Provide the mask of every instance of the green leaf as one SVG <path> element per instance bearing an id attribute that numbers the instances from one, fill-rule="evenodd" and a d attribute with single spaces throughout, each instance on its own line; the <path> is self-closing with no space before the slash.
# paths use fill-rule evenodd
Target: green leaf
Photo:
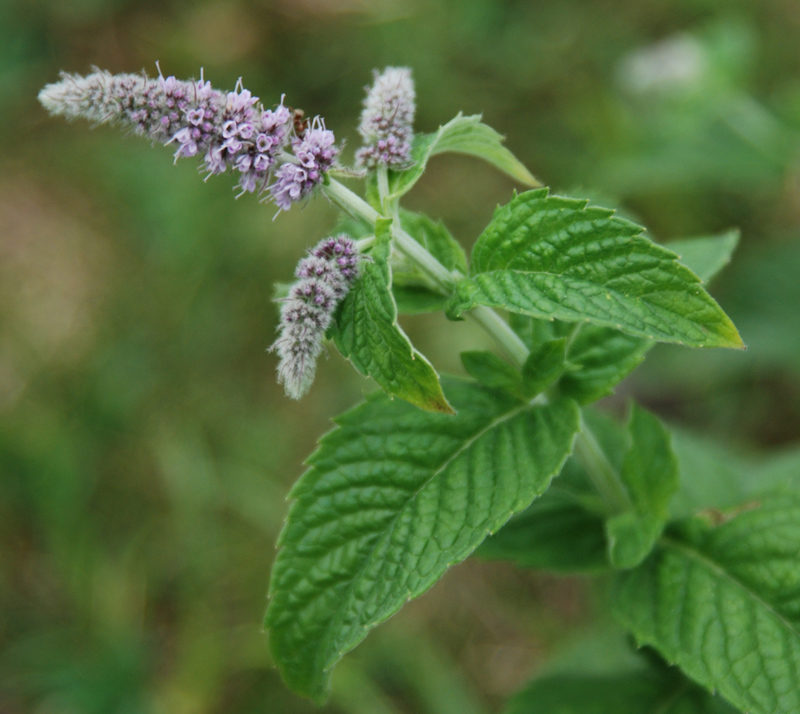
<path id="1" fill-rule="evenodd" d="M 501 389 L 516 396 L 522 392 L 522 378 L 520 372 L 510 364 L 493 353 L 488 351 L 465 351 L 460 355 L 463 366 L 468 373 L 481 384 L 490 388 Z"/>
<path id="2" fill-rule="evenodd" d="M 568 358 L 571 364 L 579 365 L 578 369 L 566 373 L 560 383 L 564 393 L 584 405 L 610 394 L 618 383 L 642 362 L 646 354 L 654 345 L 653 341 L 632 336 L 611 328 L 583 323 L 571 340 Z M 705 282 L 710 281 L 728 262 L 738 242 L 739 232 L 731 231 L 721 235 L 672 241 L 667 246 L 681 258 L 681 262 L 688 267 Z"/>
<path id="3" fill-rule="evenodd" d="M 401 210 L 400 215 L 403 229 L 432 254 L 446 269 L 459 271 L 464 275 L 467 270 L 466 255 L 463 249 L 440 221 L 436 222 L 422 214 Z M 393 283 L 392 287 L 399 314 L 415 314 L 443 310 L 448 297 L 430 288 L 425 275 L 410 263 L 395 258 L 393 260 Z"/>
<path id="4" fill-rule="evenodd" d="M 414 349 L 407 337 L 397 323 L 397 308 L 391 290 L 391 270 L 389 264 L 391 220 L 379 220 L 376 226 L 376 239 L 368 260 L 362 261 L 359 278 L 348 293 L 338 311 L 333 336 L 338 349 L 360 373 L 370 376 L 390 395 L 399 397 L 425 410 L 449 414 L 453 412 L 444 395 L 436 372 L 424 356 Z"/>
<path id="5" fill-rule="evenodd" d="M 632 336 L 616 329 L 588 324 L 581 324 L 571 341 L 568 357 L 569 363 L 575 367 L 564 374 L 559 383 L 563 393 L 582 404 L 591 403 L 613 392 L 615 386 L 643 361 L 645 355 L 656 342 Z"/>
<path id="6" fill-rule="evenodd" d="M 688 267 L 704 282 L 708 282 L 720 272 L 730 261 L 731 257 L 739 242 L 740 234 L 738 230 L 732 230 L 718 235 L 684 239 L 670 241 L 666 246 L 677 255 L 682 263 Z"/>
<path id="7" fill-rule="evenodd" d="M 607 571 L 609 567 L 603 518 L 586 509 L 580 499 L 568 491 L 560 489 L 560 480 L 522 513 L 515 516 L 495 534 L 486 539 L 476 552 L 476 556 L 490 560 L 509 560 L 522 567 L 536 568 L 558 573 L 594 573 Z"/>
<path id="8" fill-rule="evenodd" d="M 499 391 L 449 378 L 446 390 L 458 412 L 452 417 L 423 412 L 379 393 L 337 419 L 338 428 L 326 435 L 309 461 L 310 467 L 292 491 L 293 503 L 280 540 L 281 547 L 273 570 L 267 619 L 272 654 L 292 690 L 322 700 L 331 666 L 365 637 L 369 629 L 432 586 L 448 567 L 466 558 L 487 536 L 547 489 L 569 454 L 579 426 L 578 407 L 570 400 L 559 400 L 545 405 L 529 406 Z"/>
<path id="9" fill-rule="evenodd" d="M 709 441 L 692 434 L 678 430 L 673 433 L 673 444 L 681 475 L 680 488 L 671 503 L 672 518 L 684 518 L 700 513 L 718 520 L 724 520 L 741 509 L 750 507 L 766 494 L 789 491 L 800 493 L 800 448 L 777 453 L 771 452 L 767 458 L 745 457 L 737 454 L 729 448 Z"/>
<path id="10" fill-rule="evenodd" d="M 781 714 L 800 710 L 800 495 L 789 492 L 763 498 L 758 508 L 742 512 L 718 526 L 702 518 L 691 519 L 662 537 L 654 553 L 639 567 L 620 575 L 613 605 L 618 620 L 635 635 L 638 641 L 653 646 L 669 661 L 678 664 L 685 673 L 710 690 L 715 690 L 739 709 L 756 714 Z"/>
<path id="11" fill-rule="evenodd" d="M 484 351 L 469 351 L 461 353 L 462 362 L 467 372 L 483 385 L 504 390 L 523 400 L 529 400 L 542 392 L 556 380 L 564 370 L 564 359 L 567 340 L 562 339 L 547 342 L 532 350 L 520 371 L 493 353 Z"/>
<path id="12" fill-rule="evenodd" d="M 602 326 L 613 327 L 636 336 L 694 346 L 744 347 L 736 328 L 690 270 L 681 264 L 673 253 L 642 236 L 640 227 L 617 217 L 608 209 L 589 207 L 582 201 L 548 195 L 547 189 L 525 192 L 497 211 L 472 251 L 471 277 L 458 283 L 447 312 L 454 318 L 477 305 L 502 308 L 536 317 L 589 322 Z"/>
<path id="13" fill-rule="evenodd" d="M 677 461 L 672 451 L 670 434 L 657 418 L 633 404 L 628 425 L 631 444 L 625 456 L 620 473 L 621 480 L 631 500 L 632 509 L 608 519 L 606 526 L 611 564 L 619 568 L 631 568 L 639 564 L 649 554 L 668 520 L 670 500 L 679 487 Z"/>
<path id="14" fill-rule="evenodd" d="M 447 298 L 422 285 L 401 285 L 393 282 L 392 291 L 395 301 L 398 314 L 413 315 L 440 311 L 444 308 Z"/>
<path id="15" fill-rule="evenodd" d="M 513 561 L 520 566 L 544 569 L 561 573 L 595 573 L 610 570 L 605 527 L 606 506 L 596 493 L 579 457 L 573 454 L 566 462 L 558 479 L 550 489 L 527 509 L 513 518 L 497 533 L 486 540 L 477 553 L 480 557 Z M 594 409 L 582 409 L 582 420 L 588 425 L 612 468 L 619 472 L 629 446 L 624 429 L 611 418 Z"/>
<path id="16" fill-rule="evenodd" d="M 541 186 L 540 182 L 502 145 L 503 137 L 494 130 L 481 122 L 481 116 L 477 115 L 466 117 L 460 114 L 432 134 L 417 134 L 413 140 L 412 151 L 413 166 L 404 171 L 389 171 L 389 200 L 396 200 L 410 190 L 424 173 L 428 161 L 432 156 L 447 152 L 467 154 L 483 159 L 524 185 L 532 187 Z M 375 179 L 371 177 L 368 188 L 368 193 L 376 194 Z"/>
<path id="17" fill-rule="evenodd" d="M 400 210 L 401 224 L 405 231 L 430 252 L 433 257 L 449 270 L 457 270 L 465 274 L 467 273 L 467 259 L 464 249 L 455 239 L 441 221 L 434 221 L 426 215 L 404 210 Z"/>
<path id="18" fill-rule="evenodd" d="M 719 698 L 709 693 L 673 672 L 655 672 L 641 670 L 608 676 L 588 675 L 555 675 L 537 680 L 510 701 L 506 714 L 614 714 L 736 714 L 736 710 Z"/>
<path id="19" fill-rule="evenodd" d="M 565 365 L 566 346 L 567 342 L 564 338 L 546 342 L 531 351 L 522 368 L 522 380 L 525 396 L 532 397 L 542 392 L 554 382 L 563 373 Z"/>

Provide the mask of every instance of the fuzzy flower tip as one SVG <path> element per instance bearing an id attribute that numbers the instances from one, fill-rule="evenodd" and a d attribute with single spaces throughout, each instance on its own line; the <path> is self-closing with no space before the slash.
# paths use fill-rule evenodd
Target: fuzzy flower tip
<path id="1" fill-rule="evenodd" d="M 415 111 L 415 91 L 410 69 L 389 67 L 381 73 L 375 72 L 373 85 L 368 88 L 360 123 L 359 130 L 365 144 L 356 154 L 357 165 L 373 170 L 380 165 L 398 169 L 407 168 L 411 163 L 411 141 L 413 137 L 413 122 Z"/>
<path id="2" fill-rule="evenodd" d="M 293 139 L 292 146 L 294 161 L 286 161 L 275 173 L 275 181 L 270 188 L 271 196 L 280 210 L 288 210 L 292 204 L 310 194 L 316 186 L 320 184 L 335 160 L 339 150 L 335 145 L 335 138 L 333 132 L 325 128 L 324 123 L 319 117 L 315 117 L 310 128 L 304 133 L 303 137 Z"/>
<path id="3" fill-rule="evenodd" d="M 200 80 L 182 81 L 172 76 L 153 79 L 141 74 L 112 74 L 104 70 L 84 76 L 62 73 L 60 82 L 47 85 L 39 94 L 40 101 L 51 114 L 71 119 L 82 117 L 94 123 L 117 123 L 159 142 L 176 145 L 175 158 L 198 156 L 209 175 L 232 170 L 239 173 L 239 185 L 243 192 L 263 192 L 267 190 L 272 169 L 290 140 L 293 125 L 291 112 L 282 104 L 274 109 L 264 109 L 255 97 L 239 83 L 233 92 L 223 92 L 215 89 L 201 76 Z"/>
<path id="4" fill-rule="evenodd" d="M 317 359 L 321 351 L 325 334 L 331 323 L 336 307 L 345 296 L 358 275 L 358 251 L 351 238 L 344 234 L 322 240 L 310 251 L 308 256 L 299 262 L 295 274 L 298 279 L 293 285 L 281 308 L 280 335 L 270 349 L 278 354 L 280 360 L 277 369 L 279 383 L 283 384 L 288 397 L 299 399 L 307 392 L 314 378 Z"/>

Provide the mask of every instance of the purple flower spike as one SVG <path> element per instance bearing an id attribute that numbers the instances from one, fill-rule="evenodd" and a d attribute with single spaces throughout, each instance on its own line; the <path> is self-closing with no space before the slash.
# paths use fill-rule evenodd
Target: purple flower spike
<path id="1" fill-rule="evenodd" d="M 406 168 L 412 163 L 411 154 L 411 141 L 413 137 L 413 122 L 415 111 L 415 91 L 410 69 L 388 67 L 380 74 L 375 72 L 373 85 L 368 88 L 360 123 L 359 130 L 365 145 L 356 153 L 356 161 L 359 166 L 371 169 L 381 166 L 398 169 Z"/>
<path id="2" fill-rule="evenodd" d="M 275 183 L 269 188 L 273 199 L 280 209 L 286 211 L 290 209 L 292 204 L 310 194 L 316 186 L 320 184 L 336 158 L 339 150 L 335 145 L 335 138 L 332 131 L 325 129 L 324 124 L 317 116 L 303 138 L 295 138 L 292 143 L 293 153 L 297 163 L 288 162 L 280 166 L 275 175 Z"/>
<path id="3" fill-rule="evenodd" d="M 295 273 L 299 280 L 290 288 L 289 296 L 282 304 L 279 337 L 270 349 L 278 354 L 280 361 L 277 369 L 279 382 L 284 385 L 287 395 L 296 400 L 306 393 L 314 379 L 317 359 L 322 349 L 323 340 L 337 306 L 346 295 L 358 275 L 358 252 L 351 238 L 343 234 L 322 241 L 309 252 L 309 256 L 299 262 Z"/>
<path id="4" fill-rule="evenodd" d="M 234 91 L 225 93 L 215 89 L 201 77 L 199 81 L 182 81 L 172 77 L 151 79 L 143 75 L 124 74 L 113 75 L 103 70 L 86 76 L 62 74 L 60 82 L 46 86 L 38 97 L 50 113 L 71 119 L 82 117 L 96 123 L 118 123 L 163 144 L 176 144 L 175 159 L 200 155 L 208 175 L 234 170 L 239 173 L 239 185 L 243 192 L 265 191 L 273 168 L 280 153 L 288 143 L 292 128 L 292 115 L 283 103 L 274 110 L 264 110 L 255 97 L 238 82 Z"/>

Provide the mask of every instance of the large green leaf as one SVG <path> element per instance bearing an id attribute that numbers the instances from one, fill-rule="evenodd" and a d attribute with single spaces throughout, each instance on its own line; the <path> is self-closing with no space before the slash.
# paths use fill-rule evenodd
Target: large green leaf
<path id="1" fill-rule="evenodd" d="M 763 498 L 756 508 L 747 510 L 718 525 L 711 519 L 697 517 L 662 537 L 655 552 L 639 567 L 620 576 L 614 603 L 617 619 L 643 643 L 653 646 L 669 661 L 678 664 L 690 677 L 711 690 L 716 690 L 739 709 L 756 714 L 783 714 L 800 711 L 800 519 L 800 494 L 786 492 Z"/>
<path id="2" fill-rule="evenodd" d="M 586 323 L 578 324 L 570 338 L 568 358 L 573 368 L 565 373 L 559 382 L 564 394 L 584 404 L 591 403 L 611 393 L 616 384 L 641 363 L 647 353 L 656 343 L 651 340 L 636 337 L 612 328 Z M 730 231 L 719 235 L 672 241 L 666 246 L 680 257 L 681 261 L 707 284 L 727 264 L 738 242 L 738 232 Z M 530 344 L 565 334 L 564 326 L 570 324 L 512 314 L 512 327 Z"/>
<path id="3" fill-rule="evenodd" d="M 657 418 L 633 404 L 628 425 L 630 445 L 620 470 L 620 479 L 630 497 L 631 509 L 611 518 L 606 523 L 610 561 L 613 565 L 620 568 L 630 568 L 639 564 L 650 552 L 668 520 L 670 500 L 679 487 L 677 461 L 671 447 L 670 434 Z"/>
<path id="4" fill-rule="evenodd" d="M 405 400 L 425 410 L 452 414 L 452 409 L 443 394 L 436 371 L 422 354 L 415 350 L 397 322 L 397 309 L 391 289 L 391 269 L 389 264 L 390 242 L 390 220 L 379 220 L 376 226 L 376 239 L 368 260 L 362 261 L 359 278 L 348 293 L 339 309 L 335 326 L 332 332 L 337 347 L 344 356 L 349 359 L 358 371 L 373 378 L 387 393 Z"/>
<path id="5" fill-rule="evenodd" d="M 325 436 L 309 461 L 310 467 L 292 491 L 293 503 L 280 541 L 281 549 L 273 569 L 267 618 L 272 653 L 290 688 L 318 699 L 323 699 L 330 667 L 365 637 L 369 629 L 398 610 L 406 601 L 423 593 L 452 565 L 464 559 L 492 532 L 545 491 L 569 454 L 579 425 L 578 407 L 569 399 L 533 407 L 499 391 L 452 379 L 446 381 L 447 393 L 458 412 L 453 418 L 426 412 L 379 394 L 337 419 L 339 427 Z"/>
<path id="6" fill-rule="evenodd" d="M 581 321 L 614 328 L 638 337 L 697 346 L 744 347 L 734 325 L 702 286 L 699 278 L 679 262 L 674 253 L 642 236 L 641 227 L 614 216 L 611 210 L 587 206 L 584 201 L 548 195 L 547 188 L 523 193 L 498 210 L 474 247 L 469 278 L 458 283 L 448 311 L 452 318 L 478 305 L 502 308 L 540 318 Z"/>
<path id="7" fill-rule="evenodd" d="M 534 187 L 542 185 L 509 150 L 502 145 L 503 137 L 492 128 L 482 123 L 480 114 L 466 117 L 460 114 L 431 134 L 419 134 L 413 139 L 412 154 L 413 165 L 405 171 L 389 171 L 389 200 L 395 200 L 410 190 L 424 173 L 428 161 L 432 156 L 447 152 L 452 152 L 470 155 L 483 159 L 525 186 Z M 376 189 L 374 176 L 367 192 L 375 195 Z"/>
<path id="8" fill-rule="evenodd" d="M 510 560 L 521 566 L 536 568 L 562 573 L 595 573 L 610 569 L 606 529 L 607 506 L 596 492 L 578 454 L 573 454 L 566 462 L 557 481 L 542 497 L 533 502 L 529 508 L 514 517 L 497 533 L 488 538 L 477 551 L 477 555 L 487 559 Z M 590 429 L 610 468 L 619 473 L 631 443 L 625 430 L 611 418 L 591 408 L 583 408 L 582 413 L 583 426 Z"/>
<path id="9" fill-rule="evenodd" d="M 570 343 L 569 360 L 580 367 L 564 375 L 560 383 L 564 393 L 582 403 L 590 403 L 612 392 L 614 386 L 632 371 L 643 360 L 645 355 L 655 344 L 652 340 L 638 338 L 615 329 L 591 324 L 582 324 Z M 667 247 L 678 255 L 682 263 L 688 267 L 704 282 L 710 281 L 728 262 L 738 242 L 739 232 L 731 231 L 720 235 L 671 241 Z"/>

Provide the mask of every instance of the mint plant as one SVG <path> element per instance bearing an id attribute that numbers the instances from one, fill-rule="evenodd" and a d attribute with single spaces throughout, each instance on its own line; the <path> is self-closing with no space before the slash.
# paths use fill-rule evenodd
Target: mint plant
<path id="1" fill-rule="evenodd" d="M 266 622 L 273 657 L 290 689 L 322 702 L 333 665 L 375 626 L 431 587 L 449 567 L 474 554 L 563 573 L 583 573 L 610 580 L 608 603 L 622 629 L 645 649 L 605 679 L 582 671 L 541 678 L 512 700 L 511 712 L 741 711 L 768 714 L 800 712 L 800 494 L 776 480 L 753 487 L 717 482 L 663 422 L 634 403 L 622 425 L 592 406 L 635 368 L 658 341 L 698 347 L 744 348 L 735 326 L 704 287 L 729 260 L 739 237 L 734 233 L 657 245 L 641 227 L 587 201 L 552 194 L 503 146 L 502 137 L 477 116 L 457 116 L 433 133 L 414 135 L 415 94 L 410 69 L 392 67 L 376 74 L 365 100 L 355 167 L 345 167 L 333 133 L 318 116 L 308 123 L 282 103 L 266 110 L 240 83 L 233 92 L 219 92 L 207 82 L 108 74 L 68 75 L 41 91 L 40 100 L 53 115 L 115 123 L 174 148 L 176 159 L 198 157 L 206 174 L 235 173 L 242 193 L 254 193 L 282 211 L 320 194 L 342 210 L 341 222 L 299 261 L 293 284 L 280 288 L 280 334 L 271 348 L 278 358 L 278 377 L 290 398 L 301 398 L 312 386 L 316 360 L 326 340 L 382 389 L 334 420 L 295 486 L 271 580 Z M 497 209 L 468 256 L 443 224 L 400 206 L 436 154 L 464 153 L 488 161 L 527 189 Z M 397 320 L 400 314 L 435 311 L 453 320 L 473 319 L 494 338 L 499 352 L 469 351 L 460 355 L 469 378 L 445 377 L 413 346 Z"/>

